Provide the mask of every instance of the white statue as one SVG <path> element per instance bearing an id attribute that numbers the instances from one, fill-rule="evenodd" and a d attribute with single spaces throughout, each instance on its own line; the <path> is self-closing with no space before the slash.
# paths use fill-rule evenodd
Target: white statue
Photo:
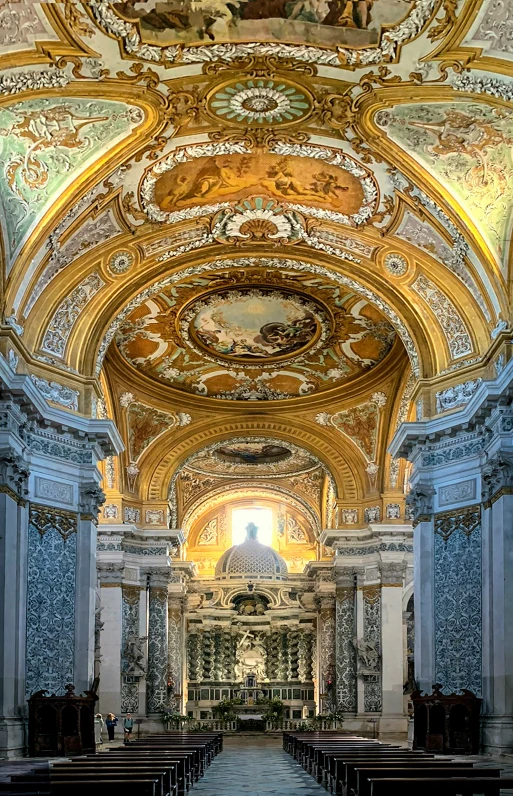
<path id="1" fill-rule="evenodd" d="M 357 655 L 359 661 L 363 668 L 373 671 L 377 670 L 379 666 L 379 661 L 380 655 L 376 647 L 377 642 L 366 641 L 362 639 L 354 638 L 353 642 Z"/>
<path id="2" fill-rule="evenodd" d="M 247 675 L 254 674 L 259 681 L 266 680 L 266 651 L 261 639 L 248 631 L 244 631 L 238 642 L 236 656 L 235 673 L 237 681 L 242 681 Z"/>

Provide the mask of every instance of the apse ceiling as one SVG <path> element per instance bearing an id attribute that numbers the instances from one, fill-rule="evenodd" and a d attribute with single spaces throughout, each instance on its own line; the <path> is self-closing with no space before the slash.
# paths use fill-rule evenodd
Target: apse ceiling
<path id="1" fill-rule="evenodd" d="M 436 414 L 442 388 L 490 377 L 509 329 L 513 162 L 513 8 L 499 0 L 239 0 L 183 0 L 176 2 L 5 3 L 0 0 L 0 198 L 7 342 L 1 352 L 56 405 L 90 416 L 102 407 L 125 428 L 128 466 L 139 467 L 173 434 L 178 447 L 197 437 L 197 451 L 214 442 L 238 445 L 240 458 L 231 460 L 222 446 L 190 463 L 189 472 L 204 478 L 250 468 L 303 468 L 291 441 L 303 433 L 325 461 L 339 445 L 345 448 L 355 494 L 399 483 L 386 458 L 386 445 L 399 417 L 405 420 L 414 401 L 418 417 Z M 280 415 L 281 428 L 252 429 L 247 441 L 238 423 L 255 412 Z M 289 450 L 274 461 L 250 462 L 249 442 Z M 222 440 L 200 438 L 215 431 L 218 417 L 236 417 Z M 127 420 L 122 422 L 119 400 L 126 393 Z M 157 468 L 138 482 L 155 483 Z"/>

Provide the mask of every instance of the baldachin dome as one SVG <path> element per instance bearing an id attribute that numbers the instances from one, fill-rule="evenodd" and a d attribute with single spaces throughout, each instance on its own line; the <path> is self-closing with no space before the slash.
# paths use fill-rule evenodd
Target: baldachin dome
<path id="1" fill-rule="evenodd" d="M 288 572 L 286 563 L 280 555 L 269 546 L 261 544 L 257 539 L 258 528 L 251 522 L 247 527 L 247 539 L 241 544 L 232 546 L 220 558 L 217 563 L 215 573 L 216 579 L 225 580 L 234 580 L 244 578 L 255 580 L 273 580 L 278 581 L 286 579 Z"/>

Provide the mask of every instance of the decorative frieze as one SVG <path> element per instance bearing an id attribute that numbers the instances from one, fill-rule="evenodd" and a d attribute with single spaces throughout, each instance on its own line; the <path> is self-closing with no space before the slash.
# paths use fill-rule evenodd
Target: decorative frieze
<path id="1" fill-rule="evenodd" d="M 450 387 L 442 391 L 436 392 L 436 410 L 437 414 L 454 409 L 467 404 L 470 400 L 482 382 L 481 378 Z"/>
<path id="2" fill-rule="evenodd" d="M 450 353 L 453 359 L 461 357 L 471 353 L 473 349 L 470 335 L 464 322 L 454 305 L 442 291 L 432 282 L 425 275 L 421 274 L 412 285 L 412 289 L 420 295 L 428 305 L 437 319 L 446 338 Z"/>
<path id="3" fill-rule="evenodd" d="M 74 505 L 74 490 L 72 485 L 46 478 L 35 476 L 35 497 L 57 502 L 66 505 Z"/>
<path id="4" fill-rule="evenodd" d="M 477 482 L 475 478 L 444 486 L 438 487 L 438 505 L 441 507 L 476 499 Z"/>
<path id="5" fill-rule="evenodd" d="M 358 509 L 342 509 L 342 523 L 346 525 L 351 524 L 358 524 Z"/>
<path id="6" fill-rule="evenodd" d="M 75 323 L 88 304 L 105 284 L 99 273 L 95 272 L 88 275 L 61 303 L 51 319 L 43 339 L 42 349 L 58 357 L 64 356 L 66 345 Z"/>
<path id="7" fill-rule="evenodd" d="M 54 381 L 49 381 L 31 374 L 31 379 L 35 385 L 47 401 L 51 401 L 71 410 L 78 411 L 78 404 L 79 392 L 64 386 Z"/>

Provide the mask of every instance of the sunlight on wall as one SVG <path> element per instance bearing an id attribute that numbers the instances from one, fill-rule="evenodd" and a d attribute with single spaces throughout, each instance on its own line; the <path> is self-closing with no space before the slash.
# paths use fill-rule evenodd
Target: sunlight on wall
<path id="1" fill-rule="evenodd" d="M 246 540 L 246 526 L 252 521 L 258 528 L 258 541 L 266 545 L 272 545 L 272 510 L 268 508 L 258 507 L 253 507 L 249 508 L 237 508 L 232 510 L 232 545 L 240 544 Z"/>

